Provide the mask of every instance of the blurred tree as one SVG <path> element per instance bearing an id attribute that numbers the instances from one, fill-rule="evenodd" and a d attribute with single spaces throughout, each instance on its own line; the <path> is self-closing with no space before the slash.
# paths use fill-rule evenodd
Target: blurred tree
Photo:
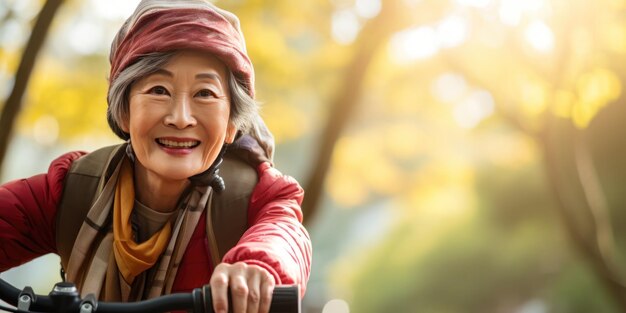
<path id="1" fill-rule="evenodd" d="M 542 63 L 535 53 L 522 53 L 523 46 L 516 50 L 514 65 L 510 66 L 502 62 L 497 67 L 501 69 L 514 68 L 513 78 L 526 71 L 519 81 L 522 88 L 531 89 L 519 93 L 515 92 L 499 91 L 501 83 L 480 68 L 470 66 L 463 54 L 445 53 L 444 58 L 451 68 L 463 73 L 470 82 L 493 92 L 498 113 L 513 126 L 534 140 L 542 152 L 548 180 L 557 201 L 557 208 L 574 245 L 586 259 L 615 300 L 626 312 L 626 288 L 623 269 L 619 266 L 609 210 L 589 149 L 583 139 L 583 131 L 601 108 L 615 101 L 621 101 L 621 82 L 614 69 L 606 68 L 591 61 L 577 69 L 578 61 L 576 36 L 567 32 L 571 29 L 581 28 L 593 32 L 602 32 L 601 27 L 614 28 L 611 3 L 596 4 L 594 15 L 589 19 L 576 18 L 588 15 L 589 6 L 580 2 L 561 3 L 552 1 L 554 15 L 553 22 L 554 33 L 561 35 L 555 44 L 552 62 Z M 595 24 L 595 17 L 606 16 L 610 22 Z M 611 46 L 590 53 L 611 54 Z M 608 44 L 598 39 L 599 44 Z"/>
<path id="2" fill-rule="evenodd" d="M 622 79 L 619 75 L 623 70 L 618 60 L 624 56 L 623 37 L 612 37 L 623 32 L 626 22 L 614 9 L 625 6 L 623 1 L 596 2 L 591 9 L 586 2 L 535 1 L 547 8 L 544 15 L 535 19 L 523 16 L 519 24 L 528 25 L 524 34 L 522 27 L 509 27 L 499 19 L 488 13 L 500 6 L 500 17 L 504 16 L 507 4 L 513 6 L 512 2 L 488 2 L 483 8 L 479 2 L 463 1 L 449 1 L 449 6 L 437 20 L 446 22 L 460 17 L 472 26 L 472 35 L 460 46 L 435 48 L 427 62 L 419 60 L 403 68 L 395 68 L 387 78 L 397 85 L 388 90 L 396 94 L 409 79 L 414 97 L 387 95 L 372 102 L 380 106 L 384 98 L 387 103 L 405 102 L 418 96 L 425 105 L 421 105 L 419 121 L 430 135 L 448 142 L 444 144 L 429 140 L 421 158 L 450 158 L 438 151 L 440 146 L 449 153 L 460 153 L 449 146 L 469 141 L 466 134 L 454 132 L 443 122 L 432 122 L 446 116 L 432 108 L 444 101 L 437 93 L 452 94 L 458 81 L 463 83 L 461 94 L 476 93 L 484 95 L 469 102 L 455 100 L 453 118 L 464 128 L 477 128 L 473 133 L 502 132 L 503 124 L 496 128 L 485 126 L 499 121 L 532 140 L 545 167 L 545 175 L 556 204 L 542 203 L 543 207 L 556 209 L 573 246 L 588 263 L 591 274 L 596 275 L 594 284 L 601 284 L 610 296 L 610 303 L 602 305 L 602 311 L 611 310 L 611 302 L 616 303 L 620 311 L 626 311 L 626 293 L 620 252 L 613 238 L 616 221 L 611 219 L 621 208 L 615 206 L 606 198 L 586 134 L 588 125 L 601 110 L 609 104 L 623 105 L 621 94 Z M 408 311 L 411 306 L 383 291 L 385 299 L 375 306 L 376 295 L 365 293 L 365 280 L 381 269 L 402 248 L 382 253 L 371 267 L 366 267 L 345 290 L 354 289 L 353 303 L 358 304 L 359 312 Z M 405 32 L 415 34 L 413 45 L 406 45 L 410 54 L 429 44 L 428 36 L 436 36 L 437 23 L 427 23 L 419 20 L 417 13 L 414 26 Z M 398 272 L 414 271 L 418 276 L 431 269 L 417 263 L 435 257 L 427 254 L 403 255 L 408 265 Z M 448 307 L 440 307 L 431 311 L 464 311 L 481 312 L 501 306 L 493 302 L 485 307 L 473 305 L 469 310 L 459 302 Z M 407 243 L 425 240 L 428 235 L 410 240 L 401 239 L 399 234 L 390 236 L 382 250 Z M 403 281 L 407 286 L 406 296 L 420 294 L 419 284 L 436 280 L 416 277 L 414 282 Z M 473 254 L 464 249 L 464 253 L 439 257 L 436 262 L 451 262 L 455 257 L 470 262 Z M 390 266 L 381 276 L 392 275 L 387 286 L 375 290 L 388 290 L 401 278 L 393 276 L 398 267 Z M 406 1 L 404 11 L 421 12 L 430 11 L 431 1 L 422 1 L 412 9 Z M 465 232 L 482 243 L 493 242 L 493 236 L 480 240 L 480 226 L 473 226 Z M 444 303 L 461 299 L 460 294 L 449 294 L 430 301 Z M 423 175 L 428 178 L 416 188 L 425 188 L 438 183 L 434 175 Z M 524 278 L 508 280 L 507 285 L 518 285 L 517 290 L 524 290 Z M 362 187 L 365 191 L 353 188 L 353 192 L 360 195 L 377 190 L 372 184 Z M 385 65 L 369 70 L 380 75 L 389 62 L 373 60 L 373 67 L 379 62 Z M 422 91 L 417 85 L 436 80 L 433 89 Z M 336 172 L 361 177 L 365 175 L 333 167 Z M 419 224 L 415 219 L 399 221 L 400 227 Z M 368 132 L 363 145 L 372 144 L 376 137 Z M 381 110 L 371 110 L 372 122 L 380 117 Z M 446 288 L 452 288 L 453 280 L 440 276 L 441 282 L 447 282 Z M 445 210 L 438 201 L 427 203 L 435 209 Z M 519 192 L 536 197 L 536 193 L 510 186 Z M 444 266 L 434 271 L 440 275 L 448 272 L 449 268 Z M 500 278 L 506 277 L 505 266 L 497 271 Z M 482 110 L 491 110 L 491 103 L 495 114 L 480 115 Z M 399 180 L 410 183 L 412 178 L 401 175 Z M 451 245 L 442 242 L 434 245 L 433 249 Z M 525 303 L 516 300 L 511 303 L 518 308 Z M 479 283 L 483 278 L 473 277 L 471 283 Z M 506 234 L 510 241 L 518 237 L 514 234 Z M 479 290 L 494 290 L 496 284 Z M 623 129 L 606 135 L 618 136 Z M 478 114 L 477 124 L 469 119 Z M 361 185 L 358 180 L 348 180 L 357 186 Z M 511 206 L 520 199 L 510 198 Z M 358 204 L 368 196 L 359 196 Z M 462 267 L 466 271 L 472 272 L 472 267 Z M 456 203 L 461 206 L 474 206 L 466 203 Z M 455 279 L 464 276 L 456 271 Z M 424 171 L 425 167 L 417 166 L 417 171 Z M 380 87 L 372 84 L 366 90 Z M 365 97 L 376 94 L 367 91 Z M 505 294 L 515 291 L 502 289 Z M 480 262 L 489 262 L 489 256 Z M 487 229 L 497 226 L 486 224 Z M 426 219 L 422 212 L 418 218 Z M 497 311 L 509 312 L 510 308 Z M 618 140 L 610 137 L 602 140 Z"/>
<path id="3" fill-rule="evenodd" d="M 22 106 L 22 99 L 39 53 L 47 35 L 50 26 L 55 16 L 58 9 L 62 5 L 63 0 L 47 0 L 41 10 L 33 27 L 31 34 L 22 54 L 22 58 L 15 75 L 13 87 L 9 96 L 5 102 L 0 115 L 0 165 L 2 164 L 6 154 L 7 149 L 13 130 L 16 119 Z"/>
<path id="4" fill-rule="evenodd" d="M 308 222 L 316 215 L 330 165 L 335 145 L 345 128 L 351 121 L 351 117 L 355 115 L 362 91 L 365 74 L 373 57 L 379 49 L 389 38 L 394 33 L 405 27 L 409 23 L 404 13 L 401 1 L 388 0 L 382 3 L 381 11 L 376 17 L 366 22 L 351 50 L 353 55 L 343 71 L 341 79 L 331 102 L 322 135 L 316 147 L 317 152 L 314 157 L 312 169 L 304 185 L 307 195 L 303 203 L 304 218 Z"/>

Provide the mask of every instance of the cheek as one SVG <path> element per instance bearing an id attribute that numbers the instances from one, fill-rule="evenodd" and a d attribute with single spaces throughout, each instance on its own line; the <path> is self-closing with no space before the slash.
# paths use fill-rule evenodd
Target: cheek
<path id="1" fill-rule="evenodd" d="M 222 106 L 214 106 L 216 107 L 211 107 L 201 113 L 202 119 L 202 123 L 209 134 L 210 138 L 220 138 L 225 136 L 229 122 L 229 112 L 228 107 Z"/>
<path id="2" fill-rule="evenodd" d="M 205 167 L 208 168 L 216 158 L 227 138 L 227 133 L 229 122 L 229 112 L 227 106 L 225 109 L 221 107 L 219 108 L 214 108 L 209 112 L 205 112 L 205 118 L 203 120 L 204 128 L 206 131 L 206 137 L 208 141 L 205 147 L 204 158 Z"/>
<path id="3" fill-rule="evenodd" d="M 151 127 L 155 122 L 157 118 L 157 114 L 156 110 L 150 110 L 147 104 L 140 101 L 136 101 L 133 103 L 132 101 L 129 107 L 129 132 L 131 135 L 131 137 L 135 137 L 139 136 L 148 132 Z"/>
<path id="4" fill-rule="evenodd" d="M 144 134 L 146 131 L 146 119 L 144 118 L 140 118 L 138 117 L 143 115 L 135 114 L 137 115 L 131 115 L 130 122 L 130 126 L 129 128 L 131 136 L 136 136 Z"/>

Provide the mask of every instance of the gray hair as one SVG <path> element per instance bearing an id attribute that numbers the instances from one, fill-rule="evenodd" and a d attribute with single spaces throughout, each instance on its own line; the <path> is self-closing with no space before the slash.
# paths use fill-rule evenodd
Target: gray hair
<path id="1" fill-rule="evenodd" d="M 108 122 L 114 133 L 124 140 L 129 140 L 129 134 L 123 131 L 121 126 L 128 122 L 130 117 L 129 104 L 130 89 L 133 83 L 144 77 L 153 73 L 164 66 L 176 53 L 176 51 L 149 54 L 143 57 L 133 64 L 124 69 L 110 84 L 107 99 L 108 103 L 107 118 Z M 259 104 L 249 95 L 244 83 L 243 83 L 233 74 L 227 69 L 228 80 L 230 95 L 230 120 L 240 133 L 250 133 L 255 137 L 257 131 L 252 127 L 255 122 L 260 119 L 258 112 Z"/>

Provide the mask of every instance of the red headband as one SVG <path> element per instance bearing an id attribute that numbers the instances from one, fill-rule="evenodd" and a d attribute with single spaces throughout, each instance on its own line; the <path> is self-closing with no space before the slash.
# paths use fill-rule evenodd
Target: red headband
<path id="1" fill-rule="evenodd" d="M 216 57 L 221 61 L 239 78 L 243 79 L 247 86 L 250 96 L 254 98 L 254 72 L 251 61 L 246 54 L 244 39 L 237 29 L 219 13 L 208 9 L 169 9 L 154 12 L 141 17 L 132 27 L 120 43 L 111 59 L 110 82 L 116 79 L 120 72 L 143 56 L 150 53 L 186 49 L 196 49 L 208 52 Z"/>

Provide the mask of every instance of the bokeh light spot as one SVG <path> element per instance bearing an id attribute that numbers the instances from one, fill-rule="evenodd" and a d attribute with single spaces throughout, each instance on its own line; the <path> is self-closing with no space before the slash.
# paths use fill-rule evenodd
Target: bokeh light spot
<path id="1" fill-rule="evenodd" d="M 334 299 L 329 301 L 328 301 L 324 307 L 322 313 L 348 313 L 350 312 L 348 303 L 344 300 L 340 299 Z"/>
<path id="2" fill-rule="evenodd" d="M 553 50 L 554 44 L 554 35 L 551 29 L 544 22 L 540 21 L 534 21 L 529 24 L 525 31 L 525 38 L 531 45 L 535 49 L 540 52 L 549 52 Z"/>
<path id="3" fill-rule="evenodd" d="M 360 16 L 366 18 L 372 18 L 378 15 L 381 9 L 381 0 L 356 0 L 355 5 L 356 13 Z"/>
<path id="4" fill-rule="evenodd" d="M 396 34 L 391 41 L 391 52 L 395 59 L 400 62 L 407 62 L 419 59 L 424 59 L 435 55 L 439 50 L 437 34 L 433 28 L 424 26 L 407 30 Z"/>
<path id="5" fill-rule="evenodd" d="M 345 9 L 337 11 L 333 14 L 332 19 L 332 35 L 334 40 L 341 44 L 349 44 L 353 42 L 356 38 L 361 27 L 361 26 L 357 17 L 353 11 Z"/>

